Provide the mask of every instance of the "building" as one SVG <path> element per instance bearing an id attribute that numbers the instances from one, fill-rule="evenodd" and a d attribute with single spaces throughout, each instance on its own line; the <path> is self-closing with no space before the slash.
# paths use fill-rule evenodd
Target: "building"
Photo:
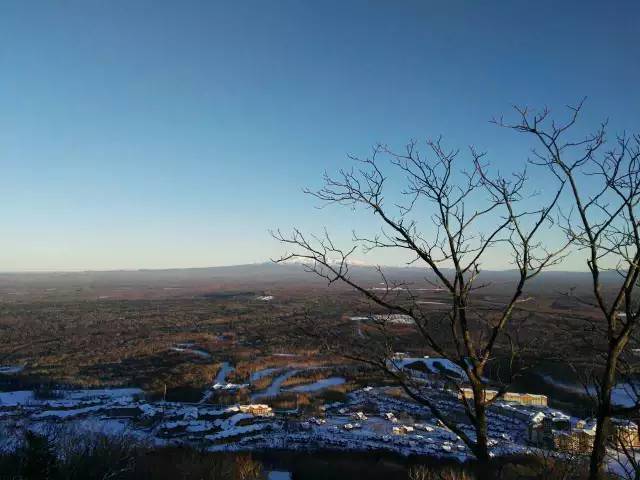
<path id="1" fill-rule="evenodd" d="M 411 433 L 413 433 L 414 429 L 414 428 L 410 426 L 403 425 L 398 427 L 393 427 L 392 431 L 394 435 L 405 435 Z"/>
<path id="2" fill-rule="evenodd" d="M 502 398 L 505 402 L 517 403 L 521 405 L 532 406 L 546 407 L 548 403 L 548 397 L 544 395 L 540 395 L 527 393 L 505 392 Z M 464 396 L 465 399 L 470 400 L 474 398 L 473 390 L 469 388 L 462 388 L 458 395 L 459 400 Z M 498 391 L 494 390 L 485 390 L 485 401 L 490 401 L 498 395 Z"/>
<path id="3" fill-rule="evenodd" d="M 528 426 L 528 441 L 534 445 L 541 446 L 545 444 L 545 439 L 544 430 L 542 422 L 531 422 Z"/>
<path id="4" fill-rule="evenodd" d="M 458 394 L 458 399 L 462 399 L 464 395 L 465 400 L 474 400 L 474 394 L 472 388 L 461 388 Z M 498 391 L 494 390 L 485 390 L 484 393 L 485 397 L 485 401 L 490 401 L 498 395 Z"/>
<path id="5" fill-rule="evenodd" d="M 555 443 L 554 439 L 556 434 L 563 433 L 567 433 L 571 432 L 571 422 L 569 417 L 558 412 L 553 412 L 549 414 L 539 412 L 529 418 L 528 433 L 529 442 L 535 445 L 552 447 Z"/>
<path id="6" fill-rule="evenodd" d="M 565 432 L 570 432 L 572 428 L 571 421 L 569 417 L 563 414 L 557 413 L 554 415 L 549 415 L 545 416 L 542 420 L 543 429 L 547 438 L 551 438 L 554 431 Z"/>
<path id="7" fill-rule="evenodd" d="M 595 436 L 595 431 L 584 429 L 574 429 L 569 432 L 554 432 L 553 439 L 553 444 L 556 450 L 563 452 L 579 454 L 589 454 L 593 448 Z"/>
<path id="8" fill-rule="evenodd" d="M 528 434 L 529 442 L 535 445 L 551 448 L 561 452 L 577 454 L 586 454 L 590 453 L 593 447 L 595 436 L 595 425 L 591 424 L 587 424 L 584 420 L 578 420 L 574 426 L 569 417 L 559 412 L 553 412 L 550 414 L 546 414 L 539 412 L 531 418 L 528 428 Z"/>
<path id="9" fill-rule="evenodd" d="M 638 425 L 629 420 L 616 419 L 612 419 L 611 430 L 611 441 L 615 448 L 623 447 L 630 448 L 640 448 L 640 439 Z"/>
<path id="10" fill-rule="evenodd" d="M 352 414 L 352 418 L 359 421 L 363 421 L 367 420 L 368 417 L 361 411 L 359 411 Z"/>
<path id="11" fill-rule="evenodd" d="M 545 407 L 548 405 L 548 397 L 544 395 L 539 395 L 535 394 L 525 393 L 506 392 L 503 398 L 504 401 L 516 403 L 523 405 Z"/>
<path id="12" fill-rule="evenodd" d="M 273 411 L 271 407 L 265 404 L 251 404 L 249 405 L 241 405 L 238 407 L 241 413 L 249 413 L 255 416 L 273 416 Z"/>

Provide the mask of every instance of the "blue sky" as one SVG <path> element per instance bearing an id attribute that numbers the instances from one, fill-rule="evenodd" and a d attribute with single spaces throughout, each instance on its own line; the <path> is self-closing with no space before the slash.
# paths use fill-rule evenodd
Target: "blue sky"
<path id="1" fill-rule="evenodd" d="M 300 193 L 303 186 L 319 186 L 321 174 L 348 165 L 346 153 L 365 155 L 376 141 L 400 146 L 410 139 L 444 135 L 448 145 L 464 147 L 470 143 L 490 152 L 492 162 L 503 171 L 526 156 L 527 146 L 522 139 L 487 123 L 491 116 L 509 111 L 511 104 L 548 105 L 557 109 L 588 95 L 584 126 L 591 126 L 608 116 L 614 130 L 638 131 L 640 52 L 638 29 L 640 3 L 629 1 L 523 2 L 334 1 L 318 2 L 284 1 L 106 1 L 90 0 L 38 2 L 4 0 L 0 5 L 0 179 L 2 228 L 0 236 L 0 270 L 102 269 L 207 266 L 264 261 L 283 249 L 269 237 L 268 228 L 298 226 L 307 231 L 320 231 L 324 225 L 341 241 L 348 241 L 352 226 L 363 232 L 375 231 L 375 219 L 348 211 L 314 209 L 317 203 Z M 504 259 L 496 256 L 487 267 L 505 268 Z M 377 258 L 384 263 L 398 263 L 394 255 Z"/>

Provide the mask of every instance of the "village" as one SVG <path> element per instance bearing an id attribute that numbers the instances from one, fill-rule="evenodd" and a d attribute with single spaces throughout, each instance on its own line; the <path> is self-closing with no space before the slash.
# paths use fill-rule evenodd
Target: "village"
<path id="1" fill-rule="evenodd" d="M 275 408 L 269 404 L 270 398 L 278 394 L 283 380 L 293 371 L 284 370 L 264 391 L 254 392 L 249 404 L 215 405 L 217 394 L 248 387 L 247 385 L 228 383 L 226 377 L 234 368 L 225 362 L 210 387 L 198 403 L 147 400 L 144 391 L 135 388 L 91 390 L 60 390 L 51 398 L 42 398 L 32 391 L 0 392 L 0 427 L 3 431 L 1 449 L 9 452 L 26 430 L 48 435 L 61 430 L 131 437 L 157 446 L 188 445 L 212 451 L 293 450 L 315 451 L 320 450 L 381 451 L 402 456 L 428 456 L 463 462 L 472 459 L 472 454 L 459 437 L 433 416 L 427 408 L 401 395 L 391 386 L 368 386 L 349 392 L 345 401 L 324 403 L 313 416 L 297 408 Z M 588 454 L 593 444 L 595 425 L 592 420 L 576 418 L 548 406 L 549 400 L 546 396 L 526 393 L 506 392 L 501 398 L 495 399 L 489 411 L 489 434 L 492 457 L 541 450 L 564 454 Z M 469 400 L 474 394 L 462 384 L 453 389 L 446 373 L 454 371 L 455 366 L 443 359 L 424 357 L 419 359 L 399 355 L 395 358 L 401 368 L 421 361 L 428 367 L 428 374 L 406 368 L 422 380 L 439 409 L 458 420 L 457 425 L 473 439 L 475 434 L 465 417 L 460 399 Z M 627 420 L 615 419 L 610 434 L 612 448 L 640 449 L 640 438 L 637 424 Z M 335 377 L 296 387 L 298 391 L 319 392 L 340 382 Z M 273 373 L 274 368 L 252 373 L 252 380 Z M 486 390 L 488 400 L 496 396 L 498 391 Z"/>

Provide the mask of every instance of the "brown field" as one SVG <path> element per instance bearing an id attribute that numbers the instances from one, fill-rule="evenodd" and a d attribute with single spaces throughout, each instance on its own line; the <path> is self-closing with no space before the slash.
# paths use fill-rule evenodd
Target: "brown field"
<path id="1" fill-rule="evenodd" d="M 275 274 L 271 267 L 246 267 L 156 272 L 102 272 L 55 274 L 0 274 L 0 365 L 25 365 L 21 374 L 0 380 L 13 386 L 25 384 L 62 384 L 77 386 L 137 386 L 159 395 L 166 386 L 168 398 L 196 399 L 215 376 L 222 361 L 230 361 L 237 369 L 226 379 L 237 384 L 247 382 L 251 373 L 259 370 L 294 365 L 302 367 L 332 367 L 305 371 L 286 380 L 283 386 L 289 387 L 335 375 L 347 377 L 348 384 L 334 389 L 336 396 L 353 386 L 384 381 L 378 373 L 338 358 L 325 355 L 311 339 L 292 337 L 291 333 L 303 312 L 312 312 L 321 321 L 334 322 L 348 317 L 381 312 L 344 287 L 326 284 L 292 266 Z M 575 336 L 567 333 L 582 327 L 578 316 L 588 317 L 594 314 L 577 296 L 589 294 L 579 273 L 566 277 L 559 274 L 533 286 L 515 324 L 520 338 L 535 347 L 524 351 L 528 361 L 539 364 L 538 371 L 552 371 L 563 375 L 571 373 L 548 360 L 570 353 L 577 364 L 588 361 L 592 350 Z M 432 354 L 420 341 L 412 325 L 396 325 L 396 351 L 405 351 L 417 355 Z M 480 292 L 474 300 L 479 307 L 490 310 L 504 301 L 502 285 L 509 280 L 507 275 Z M 424 309 L 438 315 L 447 299 L 440 292 L 426 289 L 417 292 Z M 172 350 L 176 345 L 189 342 L 210 356 Z M 272 373 L 253 384 L 254 391 L 264 388 L 275 378 Z M 365 272 L 362 280 L 376 286 L 376 278 Z M 573 298 L 564 294 L 572 286 L 578 286 Z M 408 272 L 417 283 L 421 277 L 413 270 Z M 261 295 L 273 295 L 270 301 L 258 300 Z M 522 386 L 528 388 L 534 382 L 525 380 Z M 237 392 L 229 402 L 247 393 Z M 281 398 L 283 405 L 293 400 Z M 447 332 L 434 332 L 445 337 Z"/>

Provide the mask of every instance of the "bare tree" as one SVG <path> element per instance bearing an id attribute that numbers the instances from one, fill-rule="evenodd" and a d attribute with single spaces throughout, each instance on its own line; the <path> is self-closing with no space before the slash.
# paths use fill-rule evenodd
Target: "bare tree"
<path id="1" fill-rule="evenodd" d="M 631 351 L 640 318 L 640 305 L 637 288 L 640 274 L 640 239 L 638 203 L 640 199 L 640 136 L 621 135 L 616 137 L 612 147 L 607 146 L 605 122 L 595 132 L 576 140 L 570 138 L 585 101 L 569 108 L 569 118 L 560 124 L 553 120 L 548 109 L 538 112 L 516 107 L 517 122 L 510 124 L 501 119 L 495 122 L 519 132 L 533 135 L 542 147 L 533 151 L 532 163 L 545 167 L 561 181 L 566 182 L 568 199 L 561 199 L 560 226 L 575 249 L 586 256 L 586 262 L 592 278 L 593 304 L 600 316 L 586 328 L 586 339 L 594 348 L 594 359 L 598 367 L 591 373 L 592 389 L 596 402 L 596 429 L 595 442 L 590 461 L 590 478 L 594 480 L 604 478 L 610 420 L 613 415 L 627 415 L 640 407 L 637 385 L 638 364 Z M 612 400 L 612 394 L 618 383 L 626 380 L 629 396 L 635 400 L 622 407 Z M 605 288 L 603 276 L 609 272 L 616 272 L 619 280 L 611 287 Z"/>
<path id="2" fill-rule="evenodd" d="M 612 445 L 612 449 L 608 456 L 610 465 L 612 465 L 613 469 L 616 473 L 616 476 L 622 480 L 640 480 L 640 452 L 630 443 L 628 438 L 617 438 L 617 442 Z"/>
<path id="3" fill-rule="evenodd" d="M 543 449 L 539 449 L 535 452 L 534 456 L 538 463 L 536 470 L 535 477 L 538 480 L 584 480 L 588 472 L 588 464 L 584 456 L 574 452 L 569 451 L 559 452 Z"/>
<path id="4" fill-rule="evenodd" d="M 395 334 L 392 323 L 383 316 L 376 320 L 376 349 L 368 339 L 359 348 L 353 345 L 346 355 L 380 369 L 396 381 L 411 398 L 427 407 L 436 418 L 460 437 L 477 458 L 480 477 L 488 478 L 489 448 L 487 407 L 505 394 L 507 381 L 499 385 L 498 394 L 492 399 L 485 393 L 490 381 L 484 376 L 499 344 L 512 365 L 518 354 L 517 338 L 507 332 L 507 326 L 519 309 L 526 283 L 546 268 L 562 260 L 564 245 L 550 252 L 539 240 L 539 233 L 549 221 L 565 182 L 558 181 L 547 200 L 536 198 L 537 206 L 532 209 L 525 168 L 509 177 L 491 174 L 484 154 L 471 148 L 466 170 L 458 168 L 459 152 L 446 150 L 440 140 L 426 142 L 426 154 L 412 141 L 400 154 L 380 144 L 367 159 L 351 157 L 358 167 L 340 171 L 336 178 L 325 174 L 323 189 L 305 192 L 324 203 L 363 209 L 374 215 L 381 224 L 379 234 L 362 237 L 354 232 L 352 245 L 347 250 L 337 246 L 327 231 L 321 236 L 308 236 L 296 228 L 289 236 L 278 230 L 272 235 L 291 249 L 277 261 L 302 260 L 308 270 L 332 283 L 341 282 L 353 288 L 374 305 L 388 312 L 410 317 L 415 324 L 416 334 L 425 347 L 458 366 L 474 395 L 465 395 L 458 384 L 459 404 L 471 425 L 471 430 L 458 422 L 455 414 L 438 404 L 443 392 L 407 373 L 393 357 Z M 408 264 L 423 266 L 426 280 L 449 297 L 445 312 L 435 311 L 419 301 L 418 291 L 411 285 L 398 283 L 388 278 L 383 269 L 377 268 L 383 288 L 368 288 L 352 274 L 350 259 L 359 248 L 367 252 L 383 248 L 408 253 Z M 504 303 L 490 308 L 480 302 L 476 292 L 486 286 L 481 275 L 481 265 L 489 253 L 498 248 L 510 251 L 517 274 Z M 346 346 L 326 326 L 318 325 L 327 344 Z M 390 184 L 400 179 L 405 185 L 395 199 L 388 190 Z M 421 225 L 416 218 L 427 218 Z"/>

